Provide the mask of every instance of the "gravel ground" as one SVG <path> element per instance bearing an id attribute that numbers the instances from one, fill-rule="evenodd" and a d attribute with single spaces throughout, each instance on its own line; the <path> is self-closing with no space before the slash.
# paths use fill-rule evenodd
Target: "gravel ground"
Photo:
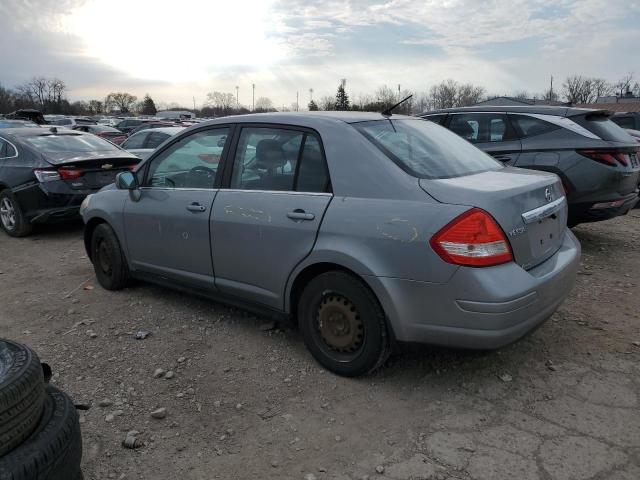
<path id="1" fill-rule="evenodd" d="M 572 294 L 551 319 L 532 335 L 495 353 L 466 352 L 425 347 L 394 355 L 380 372 L 362 379 L 343 379 L 324 371 L 312 360 L 295 329 L 269 329 L 268 321 L 232 308 L 142 283 L 120 292 L 107 292 L 97 285 L 81 241 L 81 225 L 50 227 L 27 239 L 11 239 L 0 233 L 0 335 L 32 345 L 55 372 L 53 381 L 91 409 L 82 413 L 84 448 L 83 466 L 86 479 L 243 479 L 247 478 L 340 479 L 587 479 L 637 480 L 640 476 L 640 288 L 640 209 L 626 217 L 574 229 L 583 246 L 582 267 Z M 121 443 L 129 430 L 137 430 L 141 448 L 125 449 Z M 132 335 L 141 329 L 152 332 L 145 340 L 135 340 Z M 164 418 L 152 418 L 150 413 L 165 408 Z"/>

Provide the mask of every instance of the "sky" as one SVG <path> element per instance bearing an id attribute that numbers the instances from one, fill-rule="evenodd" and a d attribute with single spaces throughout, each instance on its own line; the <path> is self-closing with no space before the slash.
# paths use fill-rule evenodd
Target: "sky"
<path id="1" fill-rule="evenodd" d="M 448 78 L 483 86 L 490 94 L 507 94 L 525 90 L 536 94 L 548 88 L 551 74 L 558 86 L 566 76 L 573 74 L 602 77 L 614 81 L 633 71 L 640 78 L 640 0 L 371 0 L 7 0 L 0 0 L 0 85 L 10 88 L 35 76 L 58 77 L 66 82 L 70 100 L 101 99 L 111 91 L 126 91 L 141 97 L 148 92 L 156 101 L 201 106 L 211 91 L 238 93 L 240 103 L 251 107 L 253 83 L 256 97 L 268 96 L 276 107 L 292 105 L 298 92 L 300 105 L 307 105 L 313 88 L 313 99 L 334 94 L 342 78 L 347 80 L 347 91 L 354 100 L 384 84 L 414 91 L 427 91 L 430 86 Z"/>

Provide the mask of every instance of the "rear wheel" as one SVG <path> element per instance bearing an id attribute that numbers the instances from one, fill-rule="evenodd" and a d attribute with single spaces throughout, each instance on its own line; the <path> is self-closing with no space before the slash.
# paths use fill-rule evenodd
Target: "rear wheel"
<path id="1" fill-rule="evenodd" d="M 30 234 L 34 226 L 27 220 L 26 220 L 20 207 L 14 195 L 9 190 L 0 191 L 0 224 L 7 234 L 14 237 L 22 237 Z"/>
<path id="2" fill-rule="evenodd" d="M 91 258 L 93 263 L 96 276 L 101 286 L 108 290 L 118 290 L 123 288 L 127 285 L 129 278 L 129 272 L 126 261 L 116 234 L 108 224 L 104 223 L 97 226 L 93 232 L 91 244 Z"/>
<path id="3" fill-rule="evenodd" d="M 373 371 L 382 365 L 389 355 L 390 347 L 384 312 L 372 292 L 360 280 L 345 272 L 333 271 L 322 274 L 310 281 L 302 293 L 298 306 L 298 321 L 303 338 L 307 347 L 318 362 L 332 372 L 345 376 L 357 376 Z"/>

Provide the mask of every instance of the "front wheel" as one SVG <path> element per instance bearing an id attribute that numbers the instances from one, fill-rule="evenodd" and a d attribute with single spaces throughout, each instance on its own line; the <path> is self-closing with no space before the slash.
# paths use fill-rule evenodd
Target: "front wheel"
<path id="1" fill-rule="evenodd" d="M 322 274 L 310 281 L 302 293 L 298 305 L 298 321 L 305 344 L 315 359 L 327 369 L 337 374 L 350 377 L 362 375 L 380 367 L 388 357 L 391 350 L 384 312 L 376 298 L 366 285 L 350 274 L 338 270 Z"/>
<path id="2" fill-rule="evenodd" d="M 127 285 L 129 278 L 129 272 L 126 261 L 116 234 L 108 224 L 104 223 L 97 226 L 93 232 L 91 244 L 91 258 L 98 281 L 102 287 L 108 290 L 118 290 L 123 288 Z"/>

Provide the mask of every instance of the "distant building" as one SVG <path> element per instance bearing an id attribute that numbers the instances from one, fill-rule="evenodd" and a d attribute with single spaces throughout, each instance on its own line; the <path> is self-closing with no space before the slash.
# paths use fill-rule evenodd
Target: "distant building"
<path id="1" fill-rule="evenodd" d="M 156 114 L 156 118 L 161 118 L 165 119 L 178 120 L 191 119 L 196 117 L 195 113 L 189 111 L 183 110 L 167 110 L 163 111 L 158 111 Z"/>
<path id="2" fill-rule="evenodd" d="M 612 111 L 613 112 L 640 112 L 640 96 L 634 96 L 631 92 L 627 92 L 624 96 L 604 96 L 597 99 L 595 103 L 583 104 L 576 104 L 573 106 L 580 108 L 593 108 Z"/>

